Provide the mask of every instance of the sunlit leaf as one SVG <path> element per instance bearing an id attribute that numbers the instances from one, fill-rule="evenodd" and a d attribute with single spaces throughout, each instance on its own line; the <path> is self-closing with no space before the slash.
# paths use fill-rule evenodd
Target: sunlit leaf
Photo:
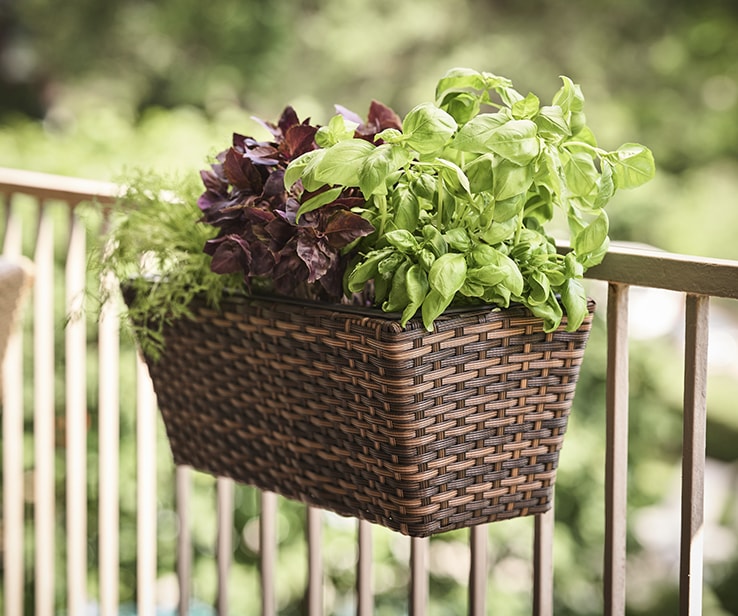
<path id="1" fill-rule="evenodd" d="M 448 253 L 439 257 L 433 264 L 429 273 L 429 283 L 431 288 L 439 293 L 446 298 L 452 298 L 453 296 L 463 284 L 466 274 L 467 268 L 465 259 L 463 255 L 458 253 Z"/>
<path id="2" fill-rule="evenodd" d="M 652 153 L 649 149 L 637 144 L 628 143 L 623 145 L 614 152 L 615 156 L 607 159 L 613 163 L 613 176 L 615 184 L 618 188 L 635 188 L 651 180 L 655 174 L 655 165 Z"/>
<path id="3" fill-rule="evenodd" d="M 359 173 L 367 157 L 376 149 L 374 145 L 362 139 L 351 139 L 339 142 L 324 151 L 324 155 L 316 162 L 314 174 L 316 179 L 327 184 L 350 186 L 359 186 Z"/>
<path id="4" fill-rule="evenodd" d="M 405 138 L 405 144 L 422 155 L 432 154 L 442 149 L 454 134 L 457 128 L 457 124 L 453 117 L 445 111 L 430 103 L 423 103 L 412 109 L 404 118 L 402 128 Z"/>

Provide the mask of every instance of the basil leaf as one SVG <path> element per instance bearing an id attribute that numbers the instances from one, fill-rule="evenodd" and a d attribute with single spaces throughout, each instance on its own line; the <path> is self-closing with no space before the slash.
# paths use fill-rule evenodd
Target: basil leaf
<path id="1" fill-rule="evenodd" d="M 422 233 L 427 245 L 436 257 L 440 257 L 448 252 L 448 246 L 440 231 L 432 225 L 428 224 L 423 227 Z"/>
<path id="2" fill-rule="evenodd" d="M 581 263 L 576 260 L 574 252 L 568 252 L 564 260 L 564 267 L 565 275 L 570 278 L 581 278 L 584 273 L 584 269 Z"/>
<path id="3" fill-rule="evenodd" d="M 315 138 L 316 144 L 322 148 L 329 148 L 337 142 L 353 138 L 355 132 L 359 124 L 348 119 L 339 114 L 332 117 L 327 126 L 320 127 L 316 133 Z"/>
<path id="4" fill-rule="evenodd" d="M 546 275 L 539 271 L 535 271 L 529 278 L 529 288 L 528 301 L 532 304 L 544 304 L 548 299 L 551 291 L 549 279 Z"/>
<path id="5" fill-rule="evenodd" d="M 313 211 L 333 201 L 339 197 L 343 189 L 341 186 L 326 190 L 312 197 L 305 202 L 301 204 L 296 214 L 296 220 L 299 220 L 302 215 L 308 212 Z"/>
<path id="6" fill-rule="evenodd" d="M 584 269 L 590 268 L 601 263 L 608 251 L 610 243 L 609 237 L 606 237 L 601 246 L 593 252 L 586 254 L 577 254 L 577 259 Z"/>
<path id="7" fill-rule="evenodd" d="M 505 271 L 496 264 L 488 264 L 474 268 L 467 269 L 467 282 L 477 283 L 482 285 L 493 286 L 502 282 L 506 276 Z"/>
<path id="8" fill-rule="evenodd" d="M 481 266 L 490 264 L 497 265 L 500 259 L 500 252 L 491 246 L 484 244 L 479 244 L 472 250 L 472 258 L 475 264 Z"/>
<path id="9" fill-rule="evenodd" d="M 373 194 L 387 195 L 387 180 L 390 175 L 405 165 L 410 159 L 410 153 L 401 146 L 389 144 L 382 144 L 369 153 L 365 158 L 359 172 L 359 187 L 366 200 Z"/>
<path id="10" fill-rule="evenodd" d="M 539 140 L 537 136 L 537 126 L 530 120 L 510 120 L 492 132 L 486 145 L 489 150 L 519 165 L 529 165 L 538 155 L 540 151 Z"/>
<path id="11" fill-rule="evenodd" d="M 393 246 L 405 253 L 412 253 L 420 249 L 420 247 L 416 239 L 411 232 L 403 229 L 396 229 L 385 234 L 386 240 Z"/>
<path id="12" fill-rule="evenodd" d="M 628 143 L 623 145 L 614 152 L 607 158 L 614 165 L 614 181 L 617 188 L 635 188 L 651 180 L 655 174 L 655 165 L 652 153 L 649 149 L 639 144 Z"/>
<path id="13" fill-rule="evenodd" d="M 350 272 L 347 279 L 347 285 L 350 292 L 355 293 L 361 291 L 364 287 L 365 283 L 377 277 L 379 263 L 392 253 L 393 249 L 390 248 L 374 251 L 368 254 L 363 261 L 359 262 Z"/>
<path id="14" fill-rule="evenodd" d="M 516 263 L 509 257 L 491 246 L 480 244 L 472 250 L 472 257 L 476 265 L 474 275 L 479 282 L 484 282 L 483 277 L 487 278 L 486 284 L 493 285 L 502 284 L 515 295 L 519 295 L 523 292 L 524 282 L 522 274 Z"/>
<path id="15" fill-rule="evenodd" d="M 526 97 L 513 103 L 511 107 L 512 114 L 515 119 L 533 119 L 535 115 L 539 112 L 540 104 L 539 98 L 532 93 L 529 93 Z"/>
<path id="16" fill-rule="evenodd" d="M 413 317 L 423 303 L 428 292 L 429 287 L 427 275 L 423 268 L 417 264 L 413 264 L 407 271 L 405 278 L 405 283 L 408 299 L 408 303 L 403 311 L 400 323 L 404 327 L 409 319 Z"/>
<path id="17" fill-rule="evenodd" d="M 445 146 L 457 130 L 457 124 L 453 117 L 445 111 L 430 103 L 423 103 L 412 109 L 405 117 L 402 124 L 402 129 L 405 136 L 405 144 L 410 148 L 416 151 L 421 155 L 428 155 L 439 151 Z"/>
<path id="18" fill-rule="evenodd" d="M 595 208 L 603 208 L 610 200 L 613 196 L 616 190 L 613 175 L 613 169 L 611 164 L 604 158 L 602 161 L 602 171 L 598 183 L 598 190 L 597 195 L 593 204 Z"/>
<path id="19" fill-rule="evenodd" d="M 446 242 L 450 247 L 459 252 L 462 253 L 466 252 L 472 248 L 472 242 L 469 237 L 469 236 L 465 230 L 461 228 L 452 228 L 446 232 L 443 236 Z"/>
<path id="20" fill-rule="evenodd" d="M 377 271 L 381 277 L 391 280 L 396 270 L 406 257 L 401 253 L 393 252 L 380 261 L 377 267 Z"/>
<path id="21" fill-rule="evenodd" d="M 478 297 L 480 298 L 484 296 L 485 288 L 482 284 L 474 282 L 467 278 L 467 279 L 458 292 L 466 297 Z"/>
<path id="22" fill-rule="evenodd" d="M 479 90 L 483 90 L 487 87 L 487 81 L 482 73 L 466 68 L 452 68 L 437 83 L 435 95 L 438 102 L 450 91 L 457 91 L 469 88 Z"/>
<path id="23" fill-rule="evenodd" d="M 511 291 L 514 295 L 519 296 L 522 294 L 524 287 L 524 278 L 516 262 L 509 257 L 500 253 L 501 257 L 499 265 L 505 273 L 504 286 Z"/>
<path id="24" fill-rule="evenodd" d="M 433 331 L 433 322 L 448 308 L 454 296 L 446 297 L 432 288 L 425 298 L 422 304 L 422 316 L 424 325 L 428 331 Z"/>
<path id="25" fill-rule="evenodd" d="M 484 154 L 474 159 L 465 165 L 463 170 L 469 181 L 470 191 L 475 194 L 491 191 L 494 185 L 493 169 L 496 162 L 496 157 L 492 154 Z"/>
<path id="26" fill-rule="evenodd" d="M 516 216 L 509 220 L 501 222 L 495 220 L 491 226 L 483 232 L 479 237 L 489 244 L 494 245 L 498 244 L 512 237 L 516 230 L 518 225 Z"/>
<path id="27" fill-rule="evenodd" d="M 441 158 L 437 158 L 435 164 L 440 178 L 443 182 L 444 186 L 452 193 L 459 196 L 471 196 L 470 187 L 468 178 L 458 166 L 451 162 Z"/>
<path id="28" fill-rule="evenodd" d="M 463 284 L 466 276 L 467 268 L 464 255 L 457 253 L 447 253 L 436 259 L 431 268 L 428 276 L 430 287 L 444 297 L 451 299 L 458 290 Z"/>
<path id="29" fill-rule="evenodd" d="M 563 165 L 563 169 L 570 193 L 576 196 L 587 197 L 597 186 L 597 179 L 599 174 L 592 158 L 590 154 L 585 151 L 575 150 L 570 152 Z"/>
<path id="30" fill-rule="evenodd" d="M 544 323 L 544 331 L 549 332 L 555 331 L 558 327 L 563 316 L 563 311 L 561 306 L 553 295 L 550 295 L 548 301 L 542 304 L 533 305 L 527 306 L 534 315 L 543 319 Z"/>
<path id="31" fill-rule="evenodd" d="M 396 228 L 411 231 L 415 230 L 418 224 L 420 210 L 420 206 L 417 197 L 407 185 L 399 185 L 391 192 L 391 205 L 394 211 L 394 223 Z"/>
<path id="32" fill-rule="evenodd" d="M 568 123 L 561 107 L 557 105 L 541 107 L 539 114 L 533 119 L 538 127 L 538 131 L 541 136 L 549 140 L 558 141 L 572 135 L 572 130 Z"/>
<path id="33" fill-rule="evenodd" d="M 412 190 L 416 195 L 429 201 L 434 200 L 437 188 L 437 178 L 429 173 L 423 172 L 417 178 L 413 179 L 411 186 L 412 186 Z"/>
<path id="34" fill-rule="evenodd" d="M 291 161 L 285 171 L 284 178 L 284 185 L 289 190 L 299 179 L 303 178 L 303 184 L 307 190 L 314 191 L 325 183 L 319 183 L 316 185 L 308 180 L 317 164 L 324 155 L 326 150 L 312 150 Z"/>
<path id="35" fill-rule="evenodd" d="M 374 136 L 374 141 L 376 142 L 383 141 L 387 143 L 394 144 L 403 142 L 405 138 L 401 131 L 395 128 L 388 128 L 381 131 Z"/>
<path id="36" fill-rule="evenodd" d="M 396 270 L 393 276 L 388 298 L 382 306 L 382 310 L 386 312 L 393 312 L 403 310 L 409 304 L 410 300 L 407 290 L 406 277 L 407 272 L 411 264 L 408 260 L 404 260 Z"/>
<path id="37" fill-rule="evenodd" d="M 439 106 L 450 114 L 459 125 L 463 125 L 478 114 L 481 106 L 479 97 L 467 92 L 448 92 L 441 100 Z"/>
<path id="38" fill-rule="evenodd" d="M 589 224 L 580 230 L 574 238 L 573 246 L 576 253 L 583 256 L 596 251 L 600 248 L 607 239 L 609 228 L 609 223 L 607 215 L 604 211 L 600 211 L 599 215 Z"/>
<path id="39" fill-rule="evenodd" d="M 490 150 L 487 144 L 493 138 L 495 131 L 505 124 L 508 120 L 503 114 L 499 113 L 491 114 L 488 113 L 484 114 L 480 114 L 468 122 L 460 128 L 453 141 L 453 146 L 461 151 L 482 154 L 488 153 Z"/>
<path id="40" fill-rule="evenodd" d="M 432 251 L 424 248 L 419 252 L 417 256 L 419 263 L 426 272 L 429 272 L 432 266 L 436 259 L 436 257 Z"/>
<path id="41" fill-rule="evenodd" d="M 496 202 L 494 206 L 494 220 L 497 222 L 504 222 L 509 220 L 521 213 L 525 203 L 525 198 L 521 195 L 516 195 L 516 196 Z"/>
<path id="42" fill-rule="evenodd" d="M 522 101 L 524 98 L 520 93 L 511 86 L 505 87 L 499 87 L 495 88 L 504 104 L 511 108 L 517 103 Z"/>
<path id="43" fill-rule="evenodd" d="M 533 170 L 531 166 L 520 166 L 508 160 L 500 160 L 494 171 L 493 186 L 493 191 L 495 198 L 499 201 L 513 197 L 526 192 L 533 182 Z"/>
<path id="44" fill-rule="evenodd" d="M 339 184 L 345 186 L 359 186 L 359 173 L 367 157 L 376 149 L 374 145 L 363 139 L 349 139 L 337 143 L 325 150 L 321 159 L 316 163 L 315 172 L 315 179 L 327 184 Z"/>
<path id="45" fill-rule="evenodd" d="M 552 105 L 558 105 L 567 116 L 573 113 L 579 113 L 583 111 L 584 99 L 580 86 L 576 84 L 568 77 L 562 76 L 563 87 L 554 95 Z"/>
<path id="46" fill-rule="evenodd" d="M 547 189 L 552 196 L 560 197 L 563 191 L 562 186 L 562 178 L 563 172 L 561 158 L 557 149 L 547 143 L 543 148 L 539 158 L 537 168 L 534 174 L 534 181 L 536 185 L 543 186 Z"/>
<path id="47" fill-rule="evenodd" d="M 559 291 L 563 305 L 567 315 L 567 331 L 574 331 L 578 329 L 588 314 L 586 292 L 580 281 L 576 279 L 569 279 L 560 287 Z"/>

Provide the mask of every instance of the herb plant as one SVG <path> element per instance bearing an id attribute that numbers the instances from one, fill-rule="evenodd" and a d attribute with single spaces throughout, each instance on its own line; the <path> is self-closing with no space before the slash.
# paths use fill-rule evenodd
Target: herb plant
<path id="1" fill-rule="evenodd" d="M 402 326 L 419 313 L 427 329 L 450 306 L 523 304 L 544 321 L 546 331 L 557 329 L 566 313 L 568 330 L 578 329 L 586 315 L 587 303 L 581 279 L 586 269 L 602 261 L 608 247 L 608 218 L 604 208 L 618 188 L 635 188 L 654 177 L 654 161 L 649 149 L 631 142 L 611 151 L 599 147 L 585 120 L 582 90 L 567 77 L 549 105 L 542 105 L 536 94 L 521 95 L 507 78 L 467 69 L 452 69 L 437 84 L 435 100 L 415 106 L 403 118 L 382 103 L 371 102 L 366 121 L 342 106 L 324 127 L 313 126 L 287 106 L 276 124 L 263 123 L 271 138 L 263 141 L 234 133 L 231 147 L 219 154 L 201 177 L 204 190 L 197 199 L 189 193 L 172 200 L 134 182 L 125 202 L 137 201 L 139 210 L 124 210 L 123 222 L 113 234 L 106 260 L 119 278 L 142 273 L 143 261 L 153 262 L 162 283 L 138 285 L 130 311 L 152 343 L 148 352 L 156 352 L 157 324 L 184 314 L 193 296 L 204 291 L 211 303 L 240 287 L 253 294 L 271 294 L 332 303 L 359 303 L 397 314 Z M 570 250 L 562 255 L 548 229 L 555 216 L 568 225 Z"/>
<path id="2" fill-rule="evenodd" d="M 579 327 L 587 313 L 587 302 L 581 279 L 585 269 L 601 262 L 608 248 L 608 217 L 603 209 L 618 188 L 634 188 L 654 177 L 652 152 L 640 144 L 627 143 L 612 151 L 601 149 L 585 122 L 582 90 L 567 77 L 549 105 L 542 105 L 535 94 L 521 95 L 506 77 L 459 68 L 447 73 L 437 84 L 435 103 L 422 103 L 411 110 L 397 127 L 389 127 L 367 138 L 353 114 L 342 112 L 316 133 L 317 149 L 308 151 L 289 164 L 284 177 L 287 188 L 302 194 L 296 220 L 330 205 L 349 190 L 359 189 L 364 203 L 356 209 L 375 229 L 356 245 L 344 278 L 347 293 L 361 292 L 367 283 L 373 282 L 373 302 L 387 312 L 400 312 L 403 325 L 419 311 L 427 328 L 452 304 L 491 304 L 504 307 L 519 301 L 544 320 L 547 331 L 557 328 L 565 310 L 570 331 Z M 572 250 L 562 256 L 545 227 L 559 210 L 567 218 Z"/>

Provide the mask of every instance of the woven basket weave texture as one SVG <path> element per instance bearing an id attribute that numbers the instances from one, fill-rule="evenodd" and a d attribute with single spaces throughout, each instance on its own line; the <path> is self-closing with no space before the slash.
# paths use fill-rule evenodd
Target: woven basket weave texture
<path id="1" fill-rule="evenodd" d="M 165 354 L 149 366 L 176 463 L 252 485 L 344 515 L 366 519 L 412 536 L 423 536 L 492 521 L 544 512 L 550 508 L 557 464 L 594 307 L 578 332 L 543 333 L 542 322 L 520 306 L 500 311 L 487 309 L 442 316 L 430 334 L 414 319 L 405 329 L 383 315 L 365 316 L 324 306 L 235 298 L 216 311 L 198 303 L 192 306 L 195 319 L 181 319 L 165 329 Z"/>

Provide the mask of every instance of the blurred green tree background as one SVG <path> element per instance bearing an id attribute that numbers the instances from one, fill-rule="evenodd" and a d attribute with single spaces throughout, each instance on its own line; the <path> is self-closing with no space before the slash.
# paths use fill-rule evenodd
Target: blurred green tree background
<path id="1" fill-rule="evenodd" d="M 542 0 L 535 2 L 464 0 L 313 0 L 299 1 L 221 0 L 212 4 L 194 0 L 77 0 L 61 7 L 50 0 L 6 0 L 0 4 L 0 165 L 98 179 L 117 179 L 128 170 L 147 166 L 163 172 L 194 173 L 227 144 L 233 131 L 250 134 L 261 130 L 250 116 L 274 120 L 288 103 L 302 116 L 326 122 L 336 102 L 363 114 L 374 97 L 404 113 L 417 102 L 432 99 L 435 81 L 452 66 L 466 66 L 511 77 L 520 91 L 534 90 L 546 99 L 557 90 L 562 73 L 583 86 L 589 123 L 606 148 L 632 139 L 650 146 L 657 160 L 658 178 L 635 193 L 620 193 L 610 207 L 613 239 L 643 242 L 674 252 L 738 259 L 738 7 L 734 0 L 600 0 Z M 654 302 L 672 305 L 677 298 L 636 294 L 639 328 L 632 349 L 629 555 L 630 615 L 674 615 L 679 514 L 666 506 L 678 479 L 681 433 L 681 364 L 674 360 L 681 332 L 663 327 Z M 601 615 L 604 435 L 604 325 L 598 320 L 588 352 L 557 483 L 556 615 Z M 708 451 L 719 489 L 708 494 L 710 529 L 724 550 L 707 551 L 705 614 L 738 614 L 738 506 L 735 500 L 738 451 L 736 303 L 717 305 L 729 324 L 712 338 L 733 360 L 721 363 L 710 384 Z M 523 520 L 491 525 L 489 603 L 500 615 L 529 614 L 530 524 Z M 465 534 L 452 533 L 432 541 L 432 614 L 453 614 L 464 612 Z M 252 490 L 237 489 L 234 613 L 252 613 L 256 586 L 253 528 L 256 505 Z M 404 612 L 407 544 L 393 534 L 375 533 L 377 613 L 390 615 Z M 304 523 L 300 510 L 283 503 L 280 516 L 283 576 L 279 593 L 284 615 L 300 613 L 305 548 L 296 532 Z M 353 526 L 332 520 L 327 540 L 330 613 L 350 613 Z M 215 594 L 211 529 L 201 525 L 196 533 L 196 593 L 209 602 Z M 172 571 L 171 501 L 162 496 L 161 570 Z M 133 536 L 135 520 L 128 498 L 122 500 L 122 532 Z M 212 484 L 202 479 L 197 508 L 206 516 Z M 123 577 L 121 602 L 132 600 L 134 581 Z M 123 491 L 131 494 L 133 470 L 123 467 Z M 122 565 L 135 572 L 135 555 L 123 550 Z M 121 434 L 130 440 L 133 428 L 124 417 Z"/>

